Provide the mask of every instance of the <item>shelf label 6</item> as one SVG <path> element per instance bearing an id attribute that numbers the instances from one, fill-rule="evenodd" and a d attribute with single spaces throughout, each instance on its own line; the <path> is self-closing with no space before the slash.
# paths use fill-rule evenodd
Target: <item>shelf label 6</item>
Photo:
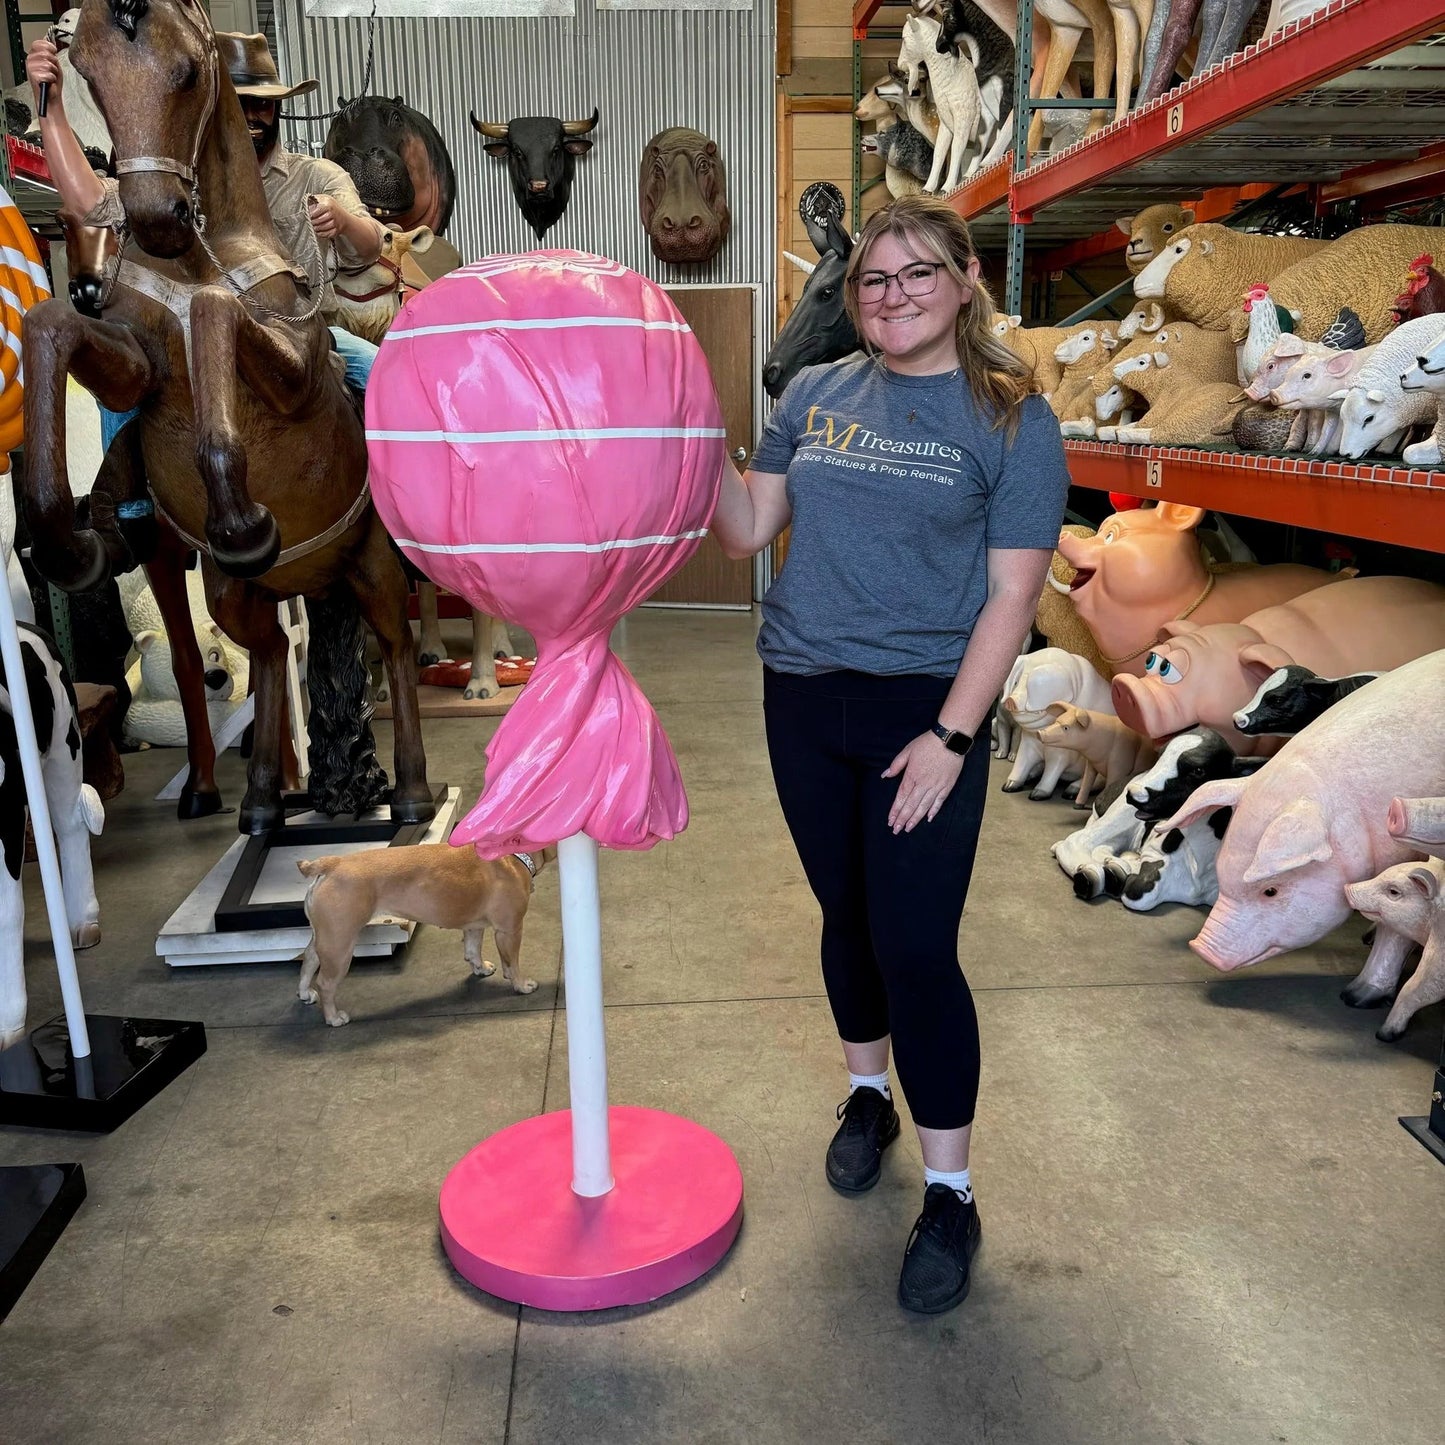
<path id="1" fill-rule="evenodd" d="M 1150 488 L 1161 488 L 1163 481 L 1162 462 L 1157 459 L 1151 459 L 1146 462 L 1146 485 Z"/>
<path id="2" fill-rule="evenodd" d="M 1180 101 L 1169 107 L 1166 116 L 1166 133 L 1170 138 L 1179 135 L 1184 127 L 1184 103 Z"/>

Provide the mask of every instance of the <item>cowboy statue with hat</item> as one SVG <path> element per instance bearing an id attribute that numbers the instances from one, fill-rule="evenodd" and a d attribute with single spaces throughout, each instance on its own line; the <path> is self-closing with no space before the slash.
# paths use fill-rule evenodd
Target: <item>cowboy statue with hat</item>
<path id="1" fill-rule="evenodd" d="M 264 34 L 215 33 L 218 54 L 237 91 L 261 169 L 263 190 L 281 241 L 295 259 L 303 255 L 310 239 L 304 233 L 308 223 L 318 239 L 333 244 L 339 265 L 348 272 L 367 267 L 377 260 L 385 243 L 385 228 L 368 214 L 349 175 L 342 167 L 324 158 L 287 150 L 279 141 L 280 101 L 316 91 L 320 82 L 309 78 L 288 86 L 282 82 Z M 333 335 L 347 366 L 348 379 L 363 388 L 377 349 L 363 339 L 334 326 Z"/>
<path id="2" fill-rule="evenodd" d="M 260 168 L 264 195 L 280 241 L 292 260 L 305 265 L 319 241 L 333 246 L 338 266 L 347 271 L 363 269 L 375 263 L 385 243 L 386 229 L 368 214 L 351 179 L 342 167 L 324 158 L 289 151 L 279 143 L 280 101 L 316 90 L 320 82 L 311 78 L 290 86 L 283 84 L 264 35 L 214 32 L 216 51 L 239 97 Z M 93 173 L 65 116 L 62 75 L 56 46 L 49 37 L 34 41 L 27 52 L 26 72 L 37 93 L 42 83 L 50 86 L 47 115 L 39 124 L 50 172 L 66 208 L 94 225 L 112 225 L 124 220 L 116 182 Z M 364 388 L 377 347 L 340 328 L 330 329 L 352 385 Z M 128 415 L 103 414 L 103 444 L 107 444 Z M 330 296 L 323 300 L 323 309 L 329 309 Z"/>

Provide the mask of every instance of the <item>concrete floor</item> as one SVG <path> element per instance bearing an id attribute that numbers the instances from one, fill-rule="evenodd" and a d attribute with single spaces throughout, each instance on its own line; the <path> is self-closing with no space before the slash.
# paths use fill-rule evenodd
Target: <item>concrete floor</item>
<path id="1" fill-rule="evenodd" d="M 750 618 L 651 611 L 627 620 L 616 645 L 657 706 L 682 762 L 694 820 L 680 840 L 646 854 L 602 857 L 611 1097 L 682 1112 L 720 1133 L 736 1151 L 746 1180 L 746 1221 L 734 1250 L 707 1279 L 656 1305 L 576 1318 L 520 1309 L 483 1296 L 452 1273 L 436 1235 L 436 1193 L 449 1166 L 489 1132 L 567 1101 L 555 871 L 538 883 L 523 954 L 541 988 L 525 999 L 467 974 L 458 935 L 422 929 L 400 962 L 358 963 L 345 987 L 351 1026 L 331 1031 L 294 997 L 292 965 L 170 972 L 152 954 L 155 929 L 233 837 L 234 816 L 181 825 L 151 796 L 177 760 L 168 752 L 134 755 L 95 852 L 105 938 L 81 963 L 89 1010 L 204 1020 L 209 1053 L 111 1137 L 0 1130 L 0 1163 L 81 1159 L 90 1196 L 0 1332 L 0 1440 L 9 1445 L 73 1442 L 629 1442 L 953 1441 L 1021 1445 L 1336 1445 L 1424 1445 L 1445 1435 L 1445 1172 L 1394 1120 L 1424 1110 L 1443 1019 L 1430 1009 L 1393 1048 L 1372 1039 L 1380 1015 L 1350 1012 L 1335 997 L 1360 960 L 1359 928 L 1237 978 L 1214 977 L 1183 947 L 1202 915 L 1176 907 L 1145 916 L 1075 902 L 1046 847 L 1072 825 L 1068 806 L 994 795 L 961 943 L 982 1019 L 985 1079 L 973 1161 L 986 1237 L 967 1304 L 935 1321 L 904 1315 L 893 1298 L 901 1250 L 922 1196 L 918 1149 L 906 1130 L 873 1194 L 848 1201 L 826 1187 L 821 1160 L 846 1083 L 816 968 L 816 914 L 770 790 Z M 431 779 L 478 793 L 490 724 L 428 723 Z M 34 1021 L 58 1011 L 36 886 L 28 915 Z M 222 783 L 237 801 L 242 768 L 231 754 Z"/>

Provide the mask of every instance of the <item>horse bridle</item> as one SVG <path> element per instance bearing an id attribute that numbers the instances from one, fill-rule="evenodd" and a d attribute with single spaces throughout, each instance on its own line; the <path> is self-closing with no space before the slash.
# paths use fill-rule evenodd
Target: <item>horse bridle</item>
<path id="1" fill-rule="evenodd" d="M 198 169 L 200 153 L 208 127 L 214 115 L 220 85 L 218 52 L 209 18 L 195 0 L 181 0 L 181 12 L 186 15 L 196 30 L 204 48 L 204 64 L 209 74 L 210 88 L 204 113 L 196 131 L 190 165 L 168 156 L 142 156 L 116 161 L 116 175 L 159 172 L 176 174 L 192 188 L 192 210 L 198 230 L 204 226 L 204 217 L 199 205 L 199 184 Z M 194 10 L 200 13 L 199 21 L 190 13 Z"/>
<path id="2" fill-rule="evenodd" d="M 228 270 L 213 251 L 207 238 L 207 220 L 201 202 L 199 168 L 201 151 L 214 116 L 220 88 L 220 61 L 210 17 L 196 0 L 181 0 L 180 10 L 196 30 L 204 49 L 203 66 L 209 74 L 210 86 L 204 111 L 197 127 L 189 165 L 172 156 L 140 156 L 116 160 L 116 177 L 145 173 L 166 173 L 176 175 L 190 187 L 190 204 L 192 227 L 204 253 L 234 294 L 254 310 L 275 320 L 294 324 L 311 319 L 320 310 L 327 282 L 323 243 L 317 243 L 322 276 L 319 285 L 312 276 L 308 265 L 306 279 L 313 292 L 310 308 L 299 314 L 285 314 L 274 311 L 251 296 L 248 289 L 239 287 Z M 102 304 L 110 288 L 103 290 Z"/>

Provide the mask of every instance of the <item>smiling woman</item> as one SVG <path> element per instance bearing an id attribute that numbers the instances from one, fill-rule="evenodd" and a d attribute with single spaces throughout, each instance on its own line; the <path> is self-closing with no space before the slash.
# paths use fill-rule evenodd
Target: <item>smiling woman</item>
<path id="1" fill-rule="evenodd" d="M 967 1161 L 980 1069 L 977 1018 L 958 959 L 958 934 L 982 817 L 989 750 L 972 744 L 1028 630 L 1059 532 L 1068 480 L 1057 423 L 1020 362 L 989 330 L 994 312 L 965 223 L 940 199 L 916 195 L 874 215 L 846 257 L 845 305 L 869 356 L 801 370 L 782 394 L 745 479 L 727 465 L 714 529 L 729 556 L 755 553 L 792 522 L 788 560 L 763 602 L 764 712 L 778 798 L 823 915 L 821 965 L 850 1077 L 850 1092 L 825 1159 L 826 1178 L 840 1193 L 859 1194 L 878 1182 L 882 1153 L 901 1128 L 887 1079 L 891 1051 L 917 1127 L 925 1168 L 924 1207 L 905 1252 L 898 1297 L 906 1309 L 935 1314 L 962 1302 L 979 1231 Z"/>

